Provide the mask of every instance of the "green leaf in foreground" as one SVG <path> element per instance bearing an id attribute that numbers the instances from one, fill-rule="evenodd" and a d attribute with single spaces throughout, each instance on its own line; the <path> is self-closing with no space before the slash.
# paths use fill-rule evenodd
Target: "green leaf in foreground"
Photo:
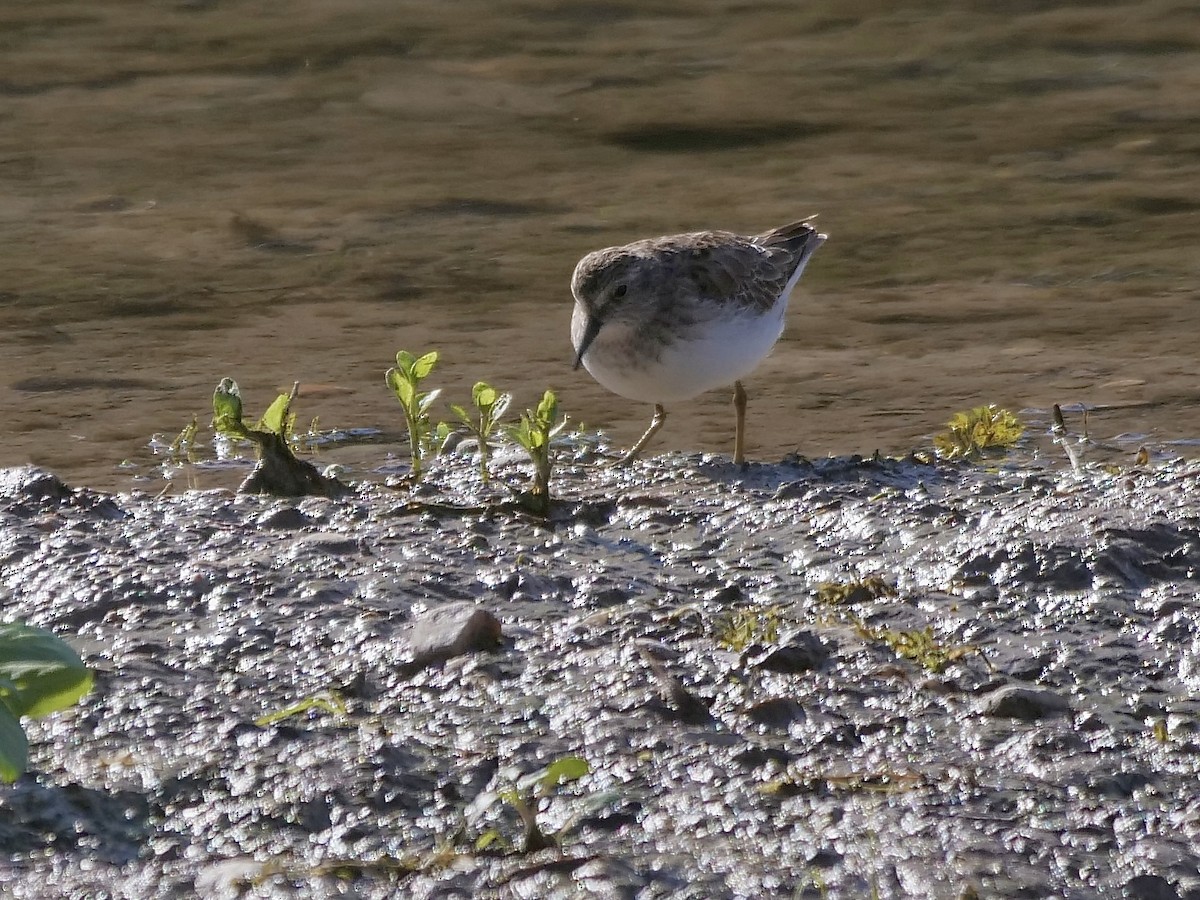
<path id="1" fill-rule="evenodd" d="M 48 631 L 18 623 L 0 625 L 0 701 L 16 716 L 40 717 L 72 706 L 92 688 L 93 676 L 70 646 Z"/>
<path id="2" fill-rule="evenodd" d="M 41 717 L 74 705 L 92 688 L 93 676 L 70 646 L 48 631 L 18 623 L 0 624 L 0 780 L 11 782 L 25 770 L 28 758 L 28 744 L 19 720 L 22 716 Z"/>
<path id="3" fill-rule="evenodd" d="M 765 609 L 746 609 L 731 611 L 716 620 L 713 631 L 714 638 L 718 644 L 734 652 L 739 652 L 754 642 L 772 643 L 779 638 L 780 608 L 773 606 Z"/>
<path id="4" fill-rule="evenodd" d="M 4 706 L 0 705 L 0 781 L 11 784 L 26 770 L 28 762 L 28 742 L 18 719 Z"/>

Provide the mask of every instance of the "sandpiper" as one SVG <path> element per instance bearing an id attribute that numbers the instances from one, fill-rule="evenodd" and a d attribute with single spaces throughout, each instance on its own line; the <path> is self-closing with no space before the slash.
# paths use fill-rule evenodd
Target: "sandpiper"
<path id="1" fill-rule="evenodd" d="M 664 405 L 733 383 L 736 416 L 734 462 L 743 463 L 746 394 L 741 381 L 768 355 L 782 333 L 789 297 L 813 253 L 827 238 L 805 219 L 756 236 L 710 231 L 653 238 L 595 251 L 581 258 L 571 282 L 575 303 L 570 336 L 576 352 L 575 369 L 582 365 L 605 388 L 627 399 L 654 403 L 655 412 L 649 428 L 617 464 L 626 464 L 636 457 L 666 420 Z"/>

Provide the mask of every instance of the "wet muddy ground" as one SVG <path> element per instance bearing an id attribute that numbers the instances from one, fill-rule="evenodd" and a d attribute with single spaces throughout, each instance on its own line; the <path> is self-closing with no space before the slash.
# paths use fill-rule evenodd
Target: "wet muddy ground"
<path id="1" fill-rule="evenodd" d="M 1200 646 L 1195 598 L 1200 560 L 1200 500 L 1194 463 L 1072 469 L 1027 448 L 999 469 L 845 457 L 734 468 L 721 456 L 664 456 L 623 471 L 601 468 L 586 444 L 559 460 L 559 504 L 551 527 L 507 512 L 453 509 L 487 500 L 467 461 L 440 460 L 428 485 L 411 494 L 368 485 L 346 500 L 286 502 L 217 491 L 160 498 L 69 489 L 44 471 L 11 469 L 0 474 L 0 606 L 10 615 L 66 636 L 98 672 L 96 689 L 78 708 L 31 725 L 32 771 L 0 794 L 0 886 L 6 896 L 380 897 L 1200 897 Z M 525 855 L 475 845 L 490 830 L 519 845 L 519 820 L 497 795 L 558 758 L 584 756 L 591 774 L 548 793 L 536 816 L 562 845 Z M 413 628 L 462 602 L 492 613 L 502 626 L 501 643 L 438 662 L 414 660 Z M 347 708 L 254 723 L 305 698 L 337 694 Z M 895 652 L 901 635 L 925 644 L 920 663 Z M 519 462 L 501 459 L 500 478 L 518 483 Z"/>
<path id="2" fill-rule="evenodd" d="M 397 348 L 442 350 L 444 383 L 460 400 L 479 377 L 515 391 L 523 405 L 553 386 L 568 413 L 628 445 L 649 419 L 570 369 L 568 275 L 585 251 L 643 236 L 712 227 L 756 232 L 814 211 L 831 237 L 805 275 L 778 350 L 750 382 L 752 455 L 906 452 L 959 409 L 987 402 L 1046 411 L 1052 403 L 1092 405 L 1099 434 L 1137 433 L 1159 443 L 1200 438 L 1193 336 L 1200 330 L 1194 224 L 1200 192 L 1199 23 L 1194 6 L 1167 0 L 1089 4 L 832 3 L 618 2 L 354 3 L 250 1 L 129 4 L 112 0 L 65 0 L 0 8 L 0 384 L 0 464 L 39 463 L 91 487 L 129 489 L 133 476 L 161 480 L 147 442 L 207 413 L 212 388 L 226 375 L 242 383 L 250 406 L 301 380 L 303 417 L 320 416 L 324 427 L 399 430 L 399 415 L 381 380 Z M 660 448 L 730 452 L 728 398 L 716 392 L 672 411 Z M 363 474 L 379 461 L 349 446 L 330 453 Z"/>

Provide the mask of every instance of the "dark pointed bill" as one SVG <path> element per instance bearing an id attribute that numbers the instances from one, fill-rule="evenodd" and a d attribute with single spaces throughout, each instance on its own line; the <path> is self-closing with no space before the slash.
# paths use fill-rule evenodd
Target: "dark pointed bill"
<path id="1" fill-rule="evenodd" d="M 576 370 L 581 366 L 583 357 L 586 352 L 599 333 L 602 324 L 600 319 L 594 315 L 589 315 L 586 324 L 577 352 L 573 368 Z"/>

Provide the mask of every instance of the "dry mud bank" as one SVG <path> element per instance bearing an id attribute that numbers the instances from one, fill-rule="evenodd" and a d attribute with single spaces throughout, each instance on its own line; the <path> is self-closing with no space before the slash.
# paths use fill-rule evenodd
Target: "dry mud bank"
<path id="1" fill-rule="evenodd" d="M 1118 475 L 1075 475 L 1030 461 L 996 471 L 843 457 L 736 468 L 714 457 L 668 455 L 620 472 L 564 461 L 558 479 L 562 503 L 550 528 L 508 513 L 450 509 L 456 489 L 437 475 L 417 498 L 369 485 L 346 500 L 289 502 L 212 492 L 157 499 L 71 489 L 39 469 L 0 472 L 0 601 L 4 615 L 49 628 L 71 641 L 98 672 L 97 687 L 78 709 L 30 725 L 33 771 L 0 792 L 0 885 L 7 896 L 695 897 L 1177 897 L 1200 897 L 1200 755 L 1196 575 L 1200 562 L 1200 506 L 1194 465 L 1178 462 Z M 494 793 L 566 754 L 586 757 L 592 774 L 552 792 L 537 815 L 547 831 L 562 829 L 561 850 L 509 855 L 472 846 L 490 828 L 519 841 L 518 817 Z M 487 609 L 502 626 L 500 644 L 429 663 L 414 658 L 413 625 L 462 602 Z M 939 673 L 897 655 L 881 636 L 926 628 L 951 658 Z M 345 714 L 312 712 L 260 727 L 256 718 L 331 690 L 347 704 Z M 826 584 L 879 575 L 897 590 L 836 597 Z M 733 650 L 731 616 L 749 642 Z"/>

